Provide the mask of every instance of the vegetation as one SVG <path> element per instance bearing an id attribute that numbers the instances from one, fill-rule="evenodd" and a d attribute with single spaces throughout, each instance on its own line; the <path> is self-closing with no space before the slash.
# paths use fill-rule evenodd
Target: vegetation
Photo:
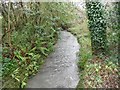
<path id="1" fill-rule="evenodd" d="M 44 59 L 49 55 L 49 53 L 53 51 L 53 46 L 56 42 L 58 37 L 58 31 L 63 29 L 67 29 L 70 25 L 69 22 L 71 18 L 72 20 L 72 16 L 68 10 L 72 5 L 68 3 L 52 3 L 46 2 L 48 3 L 33 2 L 29 2 L 25 3 L 19 2 L 20 3 L 14 2 L 15 3 L 10 2 L 6 3 L 7 2 L 3 2 L 1 3 L 2 13 L 2 19 L 3 23 L 2 28 L 3 32 L 2 41 L 2 45 L 3 49 L 2 56 L 0 56 L 3 63 L 3 67 L 2 72 L 3 70 L 2 76 L 3 80 L 3 88 L 21 88 L 25 87 L 26 83 L 27 80 L 30 75 L 35 75 L 40 65 L 44 63 Z"/>
<path id="2" fill-rule="evenodd" d="M 80 80 L 77 89 L 82 88 L 118 88 L 119 84 L 118 79 L 119 73 L 118 68 L 119 70 L 118 63 L 118 44 L 117 44 L 118 42 L 119 28 L 115 28 L 119 24 L 115 24 L 111 22 L 109 22 L 112 17 L 114 21 L 115 19 L 116 21 L 116 14 L 114 17 L 110 15 L 109 10 L 110 9 L 106 9 L 103 7 L 101 7 L 100 2 L 87 2 L 86 6 L 86 12 L 88 16 L 84 16 L 82 24 L 81 22 L 78 28 L 78 24 L 74 26 L 76 28 L 72 28 L 69 30 L 73 32 L 72 33 L 76 34 L 78 38 L 78 40 L 81 46 L 79 55 L 80 57 L 78 64 L 80 71 Z M 110 51 L 109 52 L 109 53 L 106 52 L 101 54 L 101 49 L 104 50 L 102 52 L 104 52 L 105 49 Z M 110 23 L 110 25 L 114 26 L 114 29 L 110 29 L 110 28 L 107 23 Z M 106 18 L 103 21 L 103 13 L 105 16 L 106 17 L 111 17 L 108 19 Z M 86 23 L 88 17 L 88 25 L 87 27 Z M 114 9 L 113 7 L 112 11 L 116 10 L 116 8 Z M 99 42 L 98 41 L 102 41 L 103 39 L 103 43 Z M 97 45 L 93 42 L 95 42 L 100 45 Z M 109 47 L 107 48 L 106 49 L 106 44 Z M 103 44 L 104 47 L 100 48 Z M 109 14 L 105 14 L 106 11 Z M 95 49 L 98 52 L 94 52 Z M 95 14 L 92 12 L 96 12 Z M 102 37 L 101 40 L 100 39 L 100 37 Z M 112 5 L 114 6 L 113 2 Z M 103 10 L 100 9 L 102 8 Z M 106 23 L 104 22 L 107 21 Z M 93 34 L 96 33 L 98 34 Z M 108 8 L 110 8 L 109 6 Z M 112 13 L 114 13 L 113 11 Z M 96 14 L 97 12 L 97 16 Z M 84 15 L 86 15 L 85 13 Z M 104 12 L 103 11 L 104 9 Z M 102 19 L 99 19 L 100 18 Z M 94 48 L 95 47 L 97 48 Z"/>
<path id="3" fill-rule="evenodd" d="M 79 58 L 78 66 L 80 73 L 80 80 L 77 88 L 118 88 L 119 81 L 118 83 L 120 73 L 119 72 L 118 59 L 120 55 L 119 51 L 120 45 L 120 30 L 119 21 L 120 11 L 119 2 L 115 3 L 108 3 L 108 5 L 103 5 L 99 2 L 86 2 L 86 10 L 80 10 L 79 7 L 74 6 L 72 3 L 64 3 L 58 2 L 60 3 L 46 2 L 47 3 L 41 2 L 25 2 L 27 3 L 19 2 L 7 2 L 3 1 L 0 3 L 0 7 L 2 11 L 2 16 L 0 16 L 0 23 L 2 20 L 2 37 L 0 37 L 0 43 L 2 43 L 2 55 L 0 55 L 0 62 L 2 62 L 2 71 L 0 71 L 0 76 L 2 76 L 2 80 L 3 84 L 2 88 L 24 88 L 28 79 L 31 75 L 35 75 L 39 68 L 45 61 L 45 59 L 54 49 L 53 47 L 59 37 L 59 30 L 67 30 L 76 36 L 80 45 Z"/>
<path id="4" fill-rule="evenodd" d="M 117 26 L 118 24 L 117 30 L 118 28 L 118 62 L 120 59 L 120 23 L 119 25 L 120 21 L 120 2 L 116 2 L 117 8 L 117 15 L 118 23 Z"/>
<path id="5" fill-rule="evenodd" d="M 103 13 L 102 6 L 100 2 L 96 2 L 90 1 L 92 2 L 86 2 L 86 5 L 88 17 L 89 28 L 91 35 L 91 40 L 92 50 L 93 54 L 97 54 L 106 53 L 107 46 L 106 45 L 107 41 L 106 36 L 106 23 L 103 15 L 104 15 Z"/>

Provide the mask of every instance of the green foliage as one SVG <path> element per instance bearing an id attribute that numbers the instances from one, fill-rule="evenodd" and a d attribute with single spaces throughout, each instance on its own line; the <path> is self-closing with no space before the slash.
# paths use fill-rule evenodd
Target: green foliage
<path id="1" fill-rule="evenodd" d="M 119 30 L 117 29 L 119 29 L 118 25 L 119 25 L 117 18 L 118 17 L 117 13 L 118 9 L 117 11 L 118 7 L 116 3 L 116 2 L 112 3 L 110 3 L 110 6 L 108 3 L 108 7 L 105 8 L 105 16 L 107 23 L 107 27 L 108 27 L 107 31 L 108 45 L 109 46 L 113 45 L 116 46 L 117 46 L 118 38 L 118 34 Z"/>
<path id="2" fill-rule="evenodd" d="M 8 5 L 8 3 L 2 2 L 0 7 L 2 8 L 3 23 L 2 28 L 3 26 L 3 35 L 2 40 L 3 50 L 2 55 L 3 61 L 2 59 L 3 65 L 2 69 L 3 73 L 3 87 L 10 88 L 21 88 L 25 87 L 26 83 L 27 80 L 30 75 L 34 75 L 38 70 L 39 66 L 44 63 L 44 59 L 48 56 L 51 51 L 53 51 L 53 46 L 56 42 L 58 37 L 58 31 L 62 29 L 68 29 L 70 26 L 70 21 L 73 17 L 69 9 L 73 7 L 71 3 L 51 3 L 47 2 L 45 3 L 37 2 L 33 2 L 21 3 L 23 2 L 18 3 L 14 2 L 15 3 L 10 2 Z M 10 10 L 8 10 L 9 5 L 10 5 Z M 8 27 L 8 26 L 10 25 L 10 31 Z M 10 16 L 10 19 L 8 19 L 8 16 Z"/>
<path id="3" fill-rule="evenodd" d="M 98 54 L 103 53 L 105 54 L 107 48 L 106 45 L 107 40 L 106 37 L 106 24 L 103 14 L 104 14 L 103 12 L 103 8 L 100 2 L 94 2 L 90 1 L 92 2 L 86 2 L 87 11 L 88 17 L 88 26 L 91 33 L 91 42 L 92 46 L 93 54 Z"/>
<path id="4" fill-rule="evenodd" d="M 89 14 L 91 17 L 88 16 L 90 19 L 88 22 L 89 23 L 89 28 L 92 28 L 92 29 L 89 29 L 89 31 L 87 30 L 87 25 L 85 25 L 86 23 L 86 19 L 84 19 L 82 23 L 78 24 L 78 22 L 72 23 L 75 24 L 72 29 L 69 30 L 75 35 L 77 36 L 78 39 L 78 41 L 81 47 L 80 47 L 80 52 L 79 52 L 79 62 L 78 62 L 78 65 L 80 70 L 80 80 L 77 87 L 77 90 L 82 89 L 82 88 L 118 88 L 119 82 L 118 82 L 118 76 L 119 76 L 119 67 L 118 67 L 118 56 L 120 56 L 118 54 L 119 49 L 118 49 L 118 37 L 120 34 L 117 33 L 119 32 L 119 28 L 116 28 L 117 27 L 117 24 L 115 23 L 110 22 L 110 20 L 108 20 L 108 17 L 112 18 L 116 22 L 116 15 L 114 15 L 115 13 L 111 12 L 111 14 L 112 16 L 109 15 L 109 14 L 103 13 L 106 12 L 108 10 L 109 11 L 110 8 L 112 7 L 108 5 L 110 7 L 103 9 L 100 10 L 99 5 L 98 5 L 98 9 L 96 5 L 99 4 L 95 2 L 86 2 L 92 4 L 93 6 L 90 5 L 90 6 L 87 6 L 87 10 L 89 9 L 89 12 L 90 14 Z M 100 19 L 97 20 L 97 17 L 102 17 L 102 20 L 104 25 L 105 24 L 106 26 L 104 26 L 105 28 L 103 29 L 101 28 L 101 30 L 105 30 L 107 26 L 106 34 L 108 42 L 106 42 L 107 45 L 109 50 L 109 54 L 106 54 L 106 55 L 102 54 L 101 53 L 97 54 L 97 58 L 96 55 L 92 55 L 91 44 L 90 44 L 92 40 L 89 40 L 92 39 L 90 38 L 89 31 L 91 32 L 90 30 L 94 30 L 95 32 L 92 31 L 92 33 L 96 33 L 96 36 L 99 36 L 100 33 L 99 34 L 97 30 L 99 30 L 100 27 L 99 26 L 101 26 L 101 23 L 96 23 L 96 21 L 100 21 Z M 110 29 L 111 26 L 112 24 L 116 26 L 113 29 Z M 91 8 L 94 9 L 95 6 L 96 6 L 95 10 L 92 11 Z M 112 11 L 116 12 L 114 8 Z M 100 5 L 101 8 L 105 8 Z M 96 9 L 99 10 L 99 12 L 96 11 Z M 86 17 L 85 13 L 83 16 L 85 16 Z M 99 39 L 99 37 L 96 38 L 96 39 Z M 105 18 L 103 18 L 103 16 L 105 16 Z M 99 48 L 99 46 L 95 46 Z M 93 4 L 96 3 L 96 5 Z M 79 20 L 78 18 L 75 18 Z M 106 24 L 106 21 L 107 21 L 107 24 Z M 102 10 L 104 10 L 103 12 Z M 101 13 L 101 15 L 99 15 Z M 95 25 L 95 23 L 97 24 Z M 113 7 L 113 4 L 112 4 Z M 94 20 L 94 21 L 91 21 Z M 98 33 L 98 35 L 97 34 Z"/>
<path id="5" fill-rule="evenodd" d="M 113 8 L 113 12 L 109 13 L 114 15 L 112 15 L 113 16 L 105 14 L 105 17 L 109 17 L 113 19 L 115 21 L 111 22 L 110 21 L 106 19 L 108 21 L 107 23 L 107 27 L 109 27 L 108 24 L 109 22 L 109 25 L 112 25 L 112 29 L 110 28 L 108 29 L 106 34 L 107 36 L 108 41 L 107 44 L 109 47 L 109 57 L 108 55 L 106 56 L 102 54 L 99 54 L 97 55 L 98 57 L 93 56 L 87 59 L 85 64 L 84 65 L 84 69 L 81 73 L 80 71 L 80 81 L 78 87 L 79 88 L 104 88 L 102 87 L 107 88 L 118 88 L 118 84 L 119 84 L 117 75 L 118 76 L 119 74 L 118 68 L 119 70 L 118 63 L 118 59 L 117 57 L 118 55 L 116 47 L 118 46 L 117 41 L 118 43 L 118 35 L 117 35 L 119 31 L 117 30 L 120 28 L 116 28 L 117 26 L 117 24 L 112 22 L 116 22 L 116 16 L 114 12 L 116 12 Z M 97 21 L 97 19 L 92 23 L 90 24 L 93 24 Z M 81 62 L 83 61 L 79 61 L 80 66 L 82 64 Z M 93 25 L 89 25 L 89 28 L 93 27 L 92 26 Z M 107 7 L 109 8 L 104 10 L 107 10 L 111 8 L 112 7 Z M 88 15 L 90 15 L 94 12 L 90 11 L 91 14 Z M 97 15 L 94 16 L 96 16 L 98 15 L 95 13 L 93 13 Z M 91 3 L 95 3 L 97 2 L 93 2 Z M 86 55 L 87 57 L 90 55 Z M 93 30 L 95 28 L 91 29 Z M 84 52 L 87 53 L 87 52 L 88 51 Z M 89 8 L 91 8 L 90 6 Z M 99 47 L 98 45 L 97 47 Z M 88 7 L 87 8 L 88 10 Z M 99 26 L 98 27 L 99 29 Z"/>
<path id="6" fill-rule="evenodd" d="M 7 74 L 12 72 L 16 69 L 14 68 L 17 68 L 18 64 L 17 66 L 17 61 L 13 59 L 12 61 L 10 58 L 3 58 L 3 76 L 7 76 Z"/>
<path id="7" fill-rule="evenodd" d="M 80 54 L 79 55 L 80 59 L 78 63 L 78 68 L 79 66 L 80 71 L 84 70 L 87 60 L 91 58 L 92 56 L 91 52 L 88 51 L 86 54 L 86 50 L 83 50 L 86 48 L 81 48 L 80 50 Z"/>

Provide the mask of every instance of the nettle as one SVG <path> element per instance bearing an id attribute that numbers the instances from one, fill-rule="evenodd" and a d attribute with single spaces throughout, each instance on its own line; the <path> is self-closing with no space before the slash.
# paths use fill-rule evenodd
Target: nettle
<path id="1" fill-rule="evenodd" d="M 106 24 L 106 22 L 104 18 L 104 14 L 102 13 L 104 13 L 102 4 L 100 2 L 96 2 L 90 1 L 91 2 L 86 2 L 87 13 L 88 17 L 88 25 L 91 35 L 91 41 L 93 54 L 102 54 L 100 53 L 104 54 L 103 53 L 105 54 L 106 50 L 106 41 L 107 43 L 106 34 L 106 27 L 107 29 Z"/>

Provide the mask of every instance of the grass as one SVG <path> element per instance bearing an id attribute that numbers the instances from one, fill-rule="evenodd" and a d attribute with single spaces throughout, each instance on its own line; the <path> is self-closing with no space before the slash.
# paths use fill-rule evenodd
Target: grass
<path id="1" fill-rule="evenodd" d="M 84 71 L 83 70 L 85 67 L 87 60 L 91 58 L 92 56 L 91 48 L 91 44 L 90 33 L 87 27 L 87 19 L 85 19 L 82 23 L 74 22 L 75 24 L 72 25 L 74 26 L 67 31 L 69 31 L 76 36 L 80 45 L 79 58 L 78 66 L 81 74 L 80 75 L 80 80 L 77 87 L 78 89 L 80 87 L 81 88 L 85 87 L 83 85 L 84 80 L 83 79 Z"/>

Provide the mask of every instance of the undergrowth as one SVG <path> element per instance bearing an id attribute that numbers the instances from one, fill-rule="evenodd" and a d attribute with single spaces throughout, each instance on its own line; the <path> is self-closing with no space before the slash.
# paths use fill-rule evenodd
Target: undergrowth
<path id="1" fill-rule="evenodd" d="M 90 33 L 87 27 L 87 20 L 85 14 L 84 14 L 82 18 L 76 18 L 78 19 L 73 22 L 73 28 L 70 28 L 69 31 L 75 35 L 78 39 L 79 45 L 80 43 L 79 59 L 78 64 L 80 75 L 80 80 L 77 87 L 78 90 L 84 88 L 118 88 L 119 84 L 119 81 L 118 81 L 120 73 L 119 74 L 118 59 L 117 46 L 118 38 L 116 32 L 117 31 L 113 31 L 108 28 L 107 31 L 107 37 L 108 41 L 107 45 L 109 46 L 109 52 L 106 56 L 104 55 L 93 56 L 92 53 L 91 46 Z M 83 21 L 84 22 L 79 23 L 78 20 Z"/>
<path id="2" fill-rule="evenodd" d="M 2 10 L 2 29 L 3 33 L 2 40 L 2 46 L 3 50 L 2 51 L 2 55 L 0 55 L 0 63 L 1 61 L 3 65 L 2 68 L 2 84 L 3 82 L 2 88 L 23 88 L 26 86 L 28 78 L 32 75 L 36 74 L 39 68 L 45 61 L 45 59 L 54 49 L 53 47 L 56 42 L 58 38 L 59 34 L 58 35 L 59 30 L 66 29 L 70 27 L 70 22 L 68 22 L 72 19 L 73 15 L 71 13 L 71 10 L 75 10 L 74 9 L 71 3 L 52 3 L 48 2 L 44 3 L 38 2 L 33 2 L 21 3 L 23 2 L 18 3 L 14 2 L 14 3 L 11 2 L 7 3 L 3 1 L 1 6 Z"/>

